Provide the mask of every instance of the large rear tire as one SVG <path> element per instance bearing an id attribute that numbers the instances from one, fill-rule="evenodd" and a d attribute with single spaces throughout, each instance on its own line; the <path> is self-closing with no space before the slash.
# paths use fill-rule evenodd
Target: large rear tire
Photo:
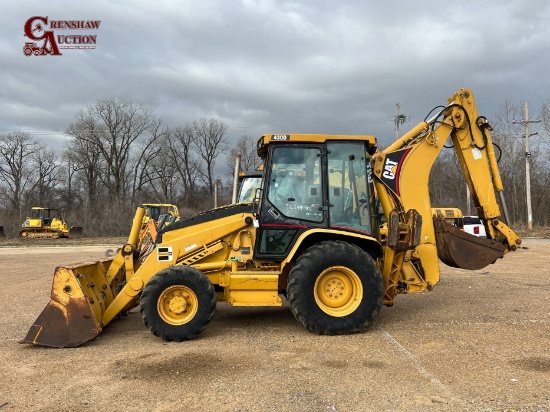
<path id="1" fill-rule="evenodd" d="M 363 331 L 372 323 L 374 318 L 379 312 L 383 304 L 384 288 L 381 272 L 371 256 L 357 246 L 341 241 L 327 241 L 312 246 L 299 256 L 289 275 L 287 290 L 289 303 L 294 317 L 309 330 L 317 334 L 326 335 L 348 334 Z"/>
<path id="2" fill-rule="evenodd" d="M 143 290 L 140 301 L 140 310 L 144 324 L 150 329 L 152 333 L 166 341 L 175 341 L 179 342 L 194 338 L 207 327 L 214 314 L 216 306 L 216 296 L 214 287 L 208 278 L 198 270 L 187 266 L 177 266 L 164 269 L 151 278 Z"/>

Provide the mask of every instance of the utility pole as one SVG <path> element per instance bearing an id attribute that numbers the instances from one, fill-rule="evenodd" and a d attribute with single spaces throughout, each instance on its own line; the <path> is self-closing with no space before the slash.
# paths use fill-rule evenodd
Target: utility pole
<path id="1" fill-rule="evenodd" d="M 525 117 L 525 121 L 518 120 L 511 122 L 514 124 L 521 124 L 525 126 L 525 145 L 526 167 L 526 189 L 527 211 L 527 215 L 528 230 L 532 230 L 533 227 L 532 222 L 531 190 L 530 183 L 530 160 L 531 154 L 529 150 L 529 123 L 540 123 L 542 120 L 529 120 L 528 107 L 528 102 L 525 102 L 524 107 Z"/>
<path id="2" fill-rule="evenodd" d="M 396 105 L 396 116 L 395 114 L 394 119 L 396 134 L 396 140 L 399 139 L 399 128 L 400 124 L 404 124 L 407 120 L 407 116 L 402 114 L 400 114 L 400 106 L 399 101 Z"/>
<path id="3" fill-rule="evenodd" d="M 216 178 L 215 180 L 214 195 L 214 208 L 217 208 L 218 206 L 218 187 L 221 180 L 220 178 Z"/>

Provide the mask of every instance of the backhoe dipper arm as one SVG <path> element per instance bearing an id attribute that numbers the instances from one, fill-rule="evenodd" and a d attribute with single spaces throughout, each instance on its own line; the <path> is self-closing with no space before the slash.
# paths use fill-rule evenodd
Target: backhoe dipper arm
<path id="1" fill-rule="evenodd" d="M 472 92 L 466 89 L 462 89 L 448 100 L 448 105 L 440 110 L 432 119 L 422 122 L 382 152 L 373 157 L 373 173 L 375 186 L 387 219 L 390 211 L 395 210 L 401 215 L 409 209 L 416 209 L 422 216 L 422 229 L 420 243 L 413 252 L 410 260 L 403 263 L 400 280 L 406 283 L 417 275 L 425 281 L 428 289 L 440 280 L 438 258 L 448 265 L 470 269 L 481 269 L 509 251 L 514 250 L 521 244 L 521 240 L 508 225 L 508 218 L 503 223 L 496 195 L 498 191 L 505 215 L 507 215 L 503 194 L 503 187 L 490 134 L 490 127 L 486 119 L 477 113 Z M 445 225 L 443 219 L 432 218 L 431 206 L 428 182 L 431 168 L 449 135 L 480 217 L 486 226 L 488 239 L 481 239 Z M 455 185 L 459 182 L 448 182 Z"/>

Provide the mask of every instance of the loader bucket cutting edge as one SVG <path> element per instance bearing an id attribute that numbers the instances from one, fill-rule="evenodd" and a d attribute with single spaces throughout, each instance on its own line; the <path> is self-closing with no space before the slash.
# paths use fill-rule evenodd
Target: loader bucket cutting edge
<path id="1" fill-rule="evenodd" d="M 76 347 L 96 337 L 102 330 L 101 318 L 105 308 L 112 299 L 112 294 L 109 288 L 95 287 L 106 283 L 105 274 L 112 260 L 106 260 L 79 265 L 56 268 L 53 281 L 50 301 L 30 328 L 24 339 L 18 342 L 59 348 L 68 347 Z"/>
<path id="2" fill-rule="evenodd" d="M 494 262 L 499 258 L 504 257 L 505 247 L 502 243 L 495 240 L 481 238 L 470 234 L 446 222 L 443 216 L 433 216 L 437 251 L 439 259 L 448 266 L 470 270 L 476 270 L 481 269 Z"/>

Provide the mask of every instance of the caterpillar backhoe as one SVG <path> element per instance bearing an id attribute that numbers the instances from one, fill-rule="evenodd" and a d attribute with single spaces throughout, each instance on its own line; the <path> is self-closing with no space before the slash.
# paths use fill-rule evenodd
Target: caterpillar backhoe
<path id="1" fill-rule="evenodd" d="M 128 241 L 114 258 L 80 265 L 58 267 L 54 275 L 50 301 L 21 342 L 56 347 L 74 347 L 94 338 L 118 316 L 138 305 L 145 326 L 154 334 L 167 341 L 184 341 L 195 337 L 206 328 L 214 314 L 217 300 L 233 306 L 280 306 L 285 297 L 295 318 L 307 329 L 318 334 L 346 334 L 364 331 L 384 305 L 391 306 L 397 294 L 431 291 L 440 279 L 439 259 L 448 265 L 473 270 L 485 267 L 519 246 L 522 241 L 509 226 L 500 176 L 487 120 L 477 113 L 472 92 L 462 88 L 430 119 L 422 122 L 383 151 L 377 150 L 375 136 L 312 135 L 302 134 L 265 134 L 259 139 L 257 148 L 264 165 L 262 181 L 253 202 L 219 207 L 159 228 L 153 245 L 145 251 L 137 246 L 145 209 L 137 207 Z M 446 222 L 443 214 L 432 214 L 428 186 L 429 170 L 449 137 L 460 162 L 479 214 L 487 229 L 487 239 L 475 237 Z"/>

